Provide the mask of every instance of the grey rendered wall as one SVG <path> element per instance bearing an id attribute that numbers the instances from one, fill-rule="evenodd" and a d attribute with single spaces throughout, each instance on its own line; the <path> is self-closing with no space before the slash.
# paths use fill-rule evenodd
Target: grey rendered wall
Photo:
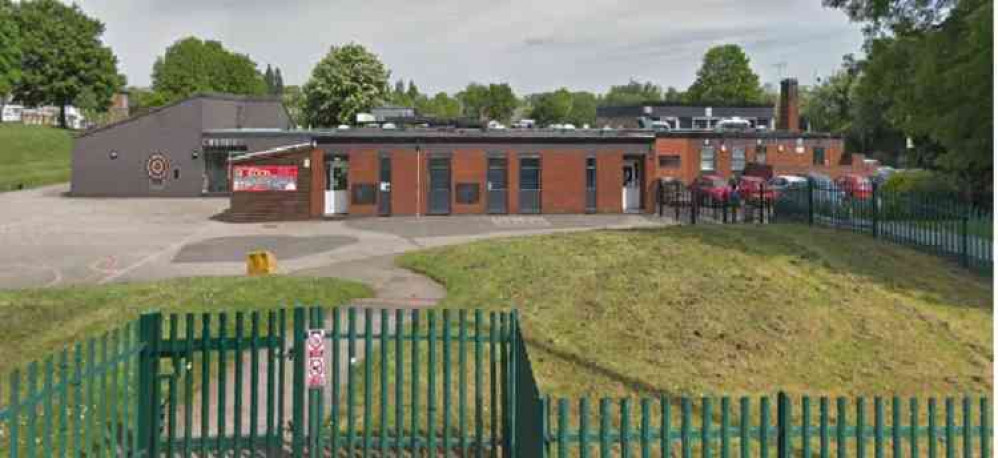
<path id="1" fill-rule="evenodd" d="M 77 138 L 73 148 L 71 194 L 81 196 L 200 196 L 203 184 L 203 159 L 192 159 L 192 152 L 200 149 L 202 112 L 200 99 L 192 99 L 107 129 Z M 152 190 L 146 168 L 146 160 L 155 152 L 163 153 L 169 160 L 170 168 L 162 190 Z M 113 160 L 108 157 L 111 150 L 118 151 L 118 158 Z M 174 179 L 173 170 L 179 170 L 180 179 Z"/>
<path id="2" fill-rule="evenodd" d="M 203 105 L 203 129 L 212 129 L 257 128 L 275 128 L 286 129 L 290 127 L 286 113 L 280 101 L 212 99 L 205 99 Z"/>

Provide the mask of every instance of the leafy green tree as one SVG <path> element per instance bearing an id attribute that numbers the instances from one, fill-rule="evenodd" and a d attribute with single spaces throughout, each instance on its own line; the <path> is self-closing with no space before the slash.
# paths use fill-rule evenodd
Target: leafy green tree
<path id="1" fill-rule="evenodd" d="M 311 126 L 330 126 L 338 124 L 349 124 L 353 122 L 357 113 L 369 110 L 376 104 L 388 99 L 389 88 L 389 72 L 376 55 L 368 51 L 362 45 L 352 43 L 342 46 L 332 46 L 328 54 L 315 66 L 308 82 L 302 88 L 305 100 L 304 105 L 304 117 Z"/>
<path id="2" fill-rule="evenodd" d="M 570 123 L 577 126 L 595 123 L 597 99 L 594 94 L 582 91 L 578 92 L 572 92 L 565 88 L 561 88 L 556 91 L 547 93 L 537 94 L 532 97 L 532 105 L 529 116 L 541 125 L 547 125 L 557 123 Z"/>
<path id="3" fill-rule="evenodd" d="M 661 87 L 650 82 L 642 82 L 632 79 L 626 85 L 613 85 L 598 103 L 602 106 L 617 106 L 638 105 L 663 101 L 663 92 Z"/>
<path id="4" fill-rule="evenodd" d="M 267 82 L 257 69 L 257 65 L 247 55 L 235 53 L 228 50 L 218 41 L 209 40 L 203 41 L 194 37 L 187 37 L 176 42 L 166 49 L 165 54 L 157 59 L 153 67 L 152 78 L 153 88 L 172 101 L 182 99 L 201 92 L 217 92 L 235 94 L 260 95 L 268 93 Z"/>
<path id="5" fill-rule="evenodd" d="M 414 103 L 422 96 L 414 82 L 410 78 L 406 92 L 408 99 Z"/>
<path id="6" fill-rule="evenodd" d="M 129 96 L 129 113 L 136 114 L 144 112 L 149 109 L 167 104 L 169 101 L 164 94 L 152 90 L 141 88 L 128 88 Z"/>
<path id="7" fill-rule="evenodd" d="M 493 120 L 505 122 L 509 120 L 517 108 L 519 102 L 511 87 L 506 83 L 484 85 L 476 83 L 471 83 L 461 92 L 456 95 L 463 107 L 464 116 L 481 121 Z"/>
<path id="8" fill-rule="evenodd" d="M 461 116 L 461 103 L 454 97 L 449 96 L 446 92 L 438 92 L 434 97 L 430 98 L 423 96 L 417 101 L 416 108 L 421 114 L 432 116 L 442 119 L 455 119 Z"/>
<path id="9" fill-rule="evenodd" d="M 308 121 L 304 115 L 305 99 L 302 91 L 299 86 L 294 85 L 284 87 L 282 99 L 285 107 L 288 112 L 292 124 L 299 127 L 307 125 Z"/>
<path id="10" fill-rule="evenodd" d="M 0 0 L 0 112 L 2 112 L 8 96 L 20 79 L 22 54 L 20 42 L 21 40 L 13 4 L 8 0 Z"/>
<path id="11" fill-rule="evenodd" d="M 761 103 L 764 99 L 764 94 L 757 75 L 752 71 L 748 57 L 738 45 L 730 44 L 712 47 L 705 54 L 695 82 L 691 85 L 686 94 L 688 101 L 695 103 L 706 103 L 722 105 L 728 105 L 748 103 Z"/>
<path id="12" fill-rule="evenodd" d="M 681 103 L 685 97 L 684 93 L 671 86 L 669 86 L 664 94 L 663 101 L 667 102 L 676 103 Z"/>
<path id="13" fill-rule="evenodd" d="M 85 90 L 90 90 L 97 104 L 106 110 L 115 92 L 125 85 L 124 77 L 117 72 L 117 60 L 110 48 L 103 45 L 100 38 L 104 31 L 104 25 L 99 20 L 87 17 L 77 5 L 69 6 L 55 0 L 34 0 L 21 2 L 16 8 L 15 16 L 21 39 L 21 79 L 14 87 L 13 95 L 23 103 L 30 106 L 51 104 L 60 107 L 60 125 L 66 127 L 65 107 L 75 103 L 77 98 Z"/>
<path id="14" fill-rule="evenodd" d="M 267 94 L 274 94 L 275 86 L 275 76 L 272 68 L 270 64 L 268 64 L 263 76 L 265 84 L 267 88 Z"/>
<path id="15" fill-rule="evenodd" d="M 280 68 L 275 68 L 274 75 L 274 80 L 273 89 L 272 95 L 282 95 L 284 92 L 284 83 L 282 73 Z"/>
<path id="16" fill-rule="evenodd" d="M 858 101 L 873 100 L 891 126 L 913 139 L 916 148 L 906 152 L 907 164 L 922 164 L 945 171 L 979 195 L 991 190 L 993 179 L 993 2 L 989 0 L 948 0 L 937 2 L 912 2 L 904 0 L 826 0 L 826 5 L 841 8 L 854 20 L 865 23 L 868 35 L 865 46 L 867 55 L 861 80 L 857 88 Z"/>

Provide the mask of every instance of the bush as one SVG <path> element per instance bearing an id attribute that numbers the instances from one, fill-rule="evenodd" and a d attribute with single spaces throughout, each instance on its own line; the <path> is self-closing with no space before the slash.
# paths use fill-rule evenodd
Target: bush
<path id="1" fill-rule="evenodd" d="M 891 175 L 882 187 L 882 191 L 904 193 L 944 193 L 955 192 L 957 189 L 955 184 L 951 178 L 937 173 L 925 170 L 908 170 L 906 171 L 899 171 Z"/>

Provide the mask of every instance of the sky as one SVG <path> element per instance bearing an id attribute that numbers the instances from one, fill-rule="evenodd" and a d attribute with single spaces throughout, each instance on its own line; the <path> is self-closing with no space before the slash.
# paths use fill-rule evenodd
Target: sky
<path id="1" fill-rule="evenodd" d="M 376 53 L 392 72 L 392 79 L 413 79 L 423 93 L 456 92 L 470 82 L 509 82 L 519 95 L 563 88 L 603 92 L 632 78 L 685 90 L 693 81 L 705 50 L 714 45 L 732 43 L 743 46 L 762 82 L 776 85 L 780 77 L 795 76 L 805 85 L 836 70 L 844 53 L 859 53 L 863 39 L 860 26 L 849 22 L 842 11 L 823 8 L 820 0 L 693 0 L 681 2 L 658 0 L 534 0 L 288 0 L 77 0 L 83 9 L 106 24 L 104 39 L 119 58 L 119 69 L 133 86 L 148 86 L 153 63 L 173 41 L 188 36 L 221 41 L 228 49 L 249 55 L 264 70 L 267 64 L 280 67 L 286 85 L 305 83 L 315 63 L 327 53 L 330 46 L 356 41 Z"/>

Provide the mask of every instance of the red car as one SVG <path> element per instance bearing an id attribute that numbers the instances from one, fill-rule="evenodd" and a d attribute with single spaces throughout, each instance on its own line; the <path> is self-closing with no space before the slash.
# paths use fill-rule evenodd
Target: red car
<path id="1" fill-rule="evenodd" d="M 738 184 L 738 190 L 739 198 L 744 201 L 758 202 L 761 197 L 764 202 L 771 202 L 777 197 L 777 193 L 763 178 L 752 176 L 742 176 Z"/>
<path id="2" fill-rule="evenodd" d="M 868 178 L 860 175 L 848 174 L 839 177 L 835 181 L 836 186 L 841 189 L 845 197 L 850 198 L 854 198 L 862 200 L 870 199 L 872 197 L 873 189 L 872 181 Z"/>
<path id="3" fill-rule="evenodd" d="M 730 197 L 732 190 L 727 181 L 720 175 L 707 174 L 702 175 L 695 179 L 690 188 L 699 195 L 699 199 L 701 203 L 708 201 L 720 202 L 726 200 Z"/>

